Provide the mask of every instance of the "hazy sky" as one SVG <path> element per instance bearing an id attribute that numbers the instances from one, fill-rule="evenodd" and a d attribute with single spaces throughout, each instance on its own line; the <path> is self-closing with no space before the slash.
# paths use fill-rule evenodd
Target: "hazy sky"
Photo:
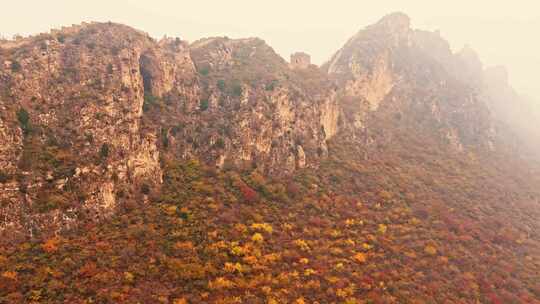
<path id="1" fill-rule="evenodd" d="M 508 67 L 512 84 L 521 93 L 540 99 L 540 92 L 537 80 L 540 74 L 540 0 L 497 1 L 493 0 L 455 0 L 451 1 L 409 0 L 390 1 L 380 0 L 339 0 L 329 1 L 307 0 L 276 0 L 268 1 L 246 0 L 79 0 L 4 0 L 0 14 L 0 34 L 9 37 L 16 33 L 24 35 L 47 31 L 51 28 L 87 21 L 111 21 L 124 23 L 145 31 L 158 38 L 165 34 L 192 41 L 209 36 L 250 37 L 257 36 L 267 41 L 279 53 L 286 58 L 293 51 L 302 50 L 311 54 L 315 63 L 319 64 L 328 59 L 346 40 L 360 29 L 376 21 L 390 12 L 403 11 L 412 18 L 413 27 L 429 30 L 440 29 L 443 36 L 447 38 L 454 49 L 460 49 L 465 43 L 477 50 L 486 65 L 504 64 Z"/>

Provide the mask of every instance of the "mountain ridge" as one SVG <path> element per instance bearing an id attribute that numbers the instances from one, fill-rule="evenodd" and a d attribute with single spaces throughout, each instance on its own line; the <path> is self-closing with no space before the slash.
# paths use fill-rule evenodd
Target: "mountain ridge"
<path id="1" fill-rule="evenodd" d="M 260 38 L 232 39 L 225 37 L 206 38 L 190 43 L 175 38 L 153 39 L 147 34 L 124 25 L 109 23 L 89 23 L 0 45 L 0 303 L 122 303 L 126 302 L 165 303 L 540 303 L 538 280 L 540 265 L 540 191 L 540 164 L 524 152 L 530 130 L 514 121 L 522 112 L 509 112 L 507 100 L 520 101 L 499 70 L 485 70 L 473 50 L 453 53 L 439 33 L 411 29 L 407 15 L 397 12 L 358 32 L 323 66 L 292 67 Z"/>

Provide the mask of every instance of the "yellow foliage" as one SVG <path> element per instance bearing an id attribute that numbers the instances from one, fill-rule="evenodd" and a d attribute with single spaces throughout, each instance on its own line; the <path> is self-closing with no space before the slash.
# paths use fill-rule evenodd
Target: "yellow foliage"
<path id="1" fill-rule="evenodd" d="M 58 249 L 58 245 L 60 242 L 61 241 L 57 238 L 54 238 L 47 240 L 45 243 L 41 245 L 42 248 L 45 252 L 50 253 L 56 252 Z"/>
<path id="2" fill-rule="evenodd" d="M 417 256 L 415 252 L 411 251 L 409 252 L 405 252 L 405 256 L 409 257 L 410 258 L 416 258 Z"/>
<path id="3" fill-rule="evenodd" d="M 318 273 L 313 269 L 309 268 L 305 270 L 304 273 L 305 276 L 309 276 Z"/>
<path id="4" fill-rule="evenodd" d="M 251 228 L 255 230 L 263 231 L 268 233 L 272 233 L 273 232 L 273 228 L 270 224 L 266 223 L 255 223 L 251 225 Z"/>
<path id="5" fill-rule="evenodd" d="M 186 242 L 176 242 L 174 246 L 174 247 L 176 250 L 187 251 L 192 251 L 195 249 L 192 242 L 188 241 Z"/>
<path id="6" fill-rule="evenodd" d="M 282 226 L 283 230 L 284 230 L 288 231 L 293 229 L 293 225 L 292 225 L 289 223 L 284 223 Z"/>
<path id="7" fill-rule="evenodd" d="M 178 208 L 176 208 L 178 207 L 174 205 L 171 205 L 164 207 L 164 211 L 170 216 L 174 216 L 176 213 Z"/>
<path id="8" fill-rule="evenodd" d="M 379 224 L 378 227 L 378 232 L 382 234 L 385 234 L 387 230 L 387 226 L 383 224 Z"/>
<path id="9" fill-rule="evenodd" d="M 253 265 L 257 264 L 258 261 L 256 257 L 254 256 L 245 256 L 243 259 L 244 262 L 248 264 Z"/>
<path id="10" fill-rule="evenodd" d="M 440 263 L 447 264 L 449 260 L 447 257 L 442 256 L 438 259 L 442 262 Z"/>
<path id="11" fill-rule="evenodd" d="M 261 289 L 263 292 L 264 293 L 268 295 L 269 294 L 272 292 L 272 288 L 268 286 L 265 286 L 261 287 Z"/>
<path id="12" fill-rule="evenodd" d="M 246 248 L 238 245 L 233 245 L 232 250 L 231 248 L 231 253 L 236 256 L 242 256 L 246 254 L 247 252 Z"/>
<path id="13" fill-rule="evenodd" d="M 345 222 L 346 227 L 350 227 L 356 225 L 356 223 L 357 223 L 355 219 L 347 219 Z"/>
<path id="14" fill-rule="evenodd" d="M 224 270 L 227 272 L 232 273 L 237 272 L 241 273 L 247 270 L 245 268 L 242 264 L 238 263 L 231 263 L 227 262 L 226 264 L 225 262 Z"/>
<path id="15" fill-rule="evenodd" d="M 301 264 L 308 264 L 309 263 L 309 259 L 305 258 L 301 258 L 300 261 Z"/>
<path id="16" fill-rule="evenodd" d="M 184 298 L 177 298 L 179 299 L 174 299 L 173 302 L 173 304 L 188 304 L 187 300 Z"/>
<path id="17" fill-rule="evenodd" d="M 256 233 L 251 237 L 252 241 L 258 243 L 262 243 L 264 241 L 264 237 L 260 233 Z"/>
<path id="18" fill-rule="evenodd" d="M 300 248 L 301 250 L 308 251 L 310 250 L 310 248 L 306 241 L 302 239 L 298 239 L 294 241 L 294 244 Z"/>
<path id="19" fill-rule="evenodd" d="M 128 272 L 124 272 L 124 279 L 128 282 L 133 282 L 135 277 L 132 273 Z"/>
<path id="20" fill-rule="evenodd" d="M 329 283 L 333 284 L 338 282 L 340 279 L 340 278 L 333 276 L 329 276 L 331 277 L 327 277 L 326 279 Z"/>
<path id="21" fill-rule="evenodd" d="M 355 258 L 353 259 L 359 263 L 365 263 L 367 260 L 367 256 L 363 253 L 358 253 L 352 258 Z"/>
<path id="22" fill-rule="evenodd" d="M 306 303 L 303 297 L 299 298 L 293 303 L 296 304 L 306 304 Z"/>
<path id="23" fill-rule="evenodd" d="M 277 253 L 271 253 L 263 256 L 263 261 L 264 259 L 265 263 L 274 263 L 279 260 L 281 259 L 281 254 Z"/>
<path id="24" fill-rule="evenodd" d="M 11 271 L 7 271 L 3 272 L 1 276 L 5 278 L 14 280 L 17 279 L 17 272 Z"/>
<path id="25" fill-rule="evenodd" d="M 213 281 L 209 282 L 209 288 L 212 289 L 227 289 L 232 288 L 234 287 L 234 283 L 231 281 L 223 277 L 218 277 Z"/>
<path id="26" fill-rule="evenodd" d="M 437 250 L 436 247 L 435 247 L 431 245 L 427 245 L 424 249 L 424 252 L 427 254 L 431 255 L 435 255 L 437 254 Z"/>
<path id="27" fill-rule="evenodd" d="M 342 234 L 339 230 L 333 229 L 330 234 L 333 238 L 339 238 Z"/>
<path id="28" fill-rule="evenodd" d="M 343 254 L 343 250 L 340 248 L 335 247 L 330 249 L 330 253 L 334 255 L 339 255 Z"/>
<path id="29" fill-rule="evenodd" d="M 247 232 L 247 226 L 246 226 L 243 224 L 239 223 L 234 226 L 234 229 L 241 233 L 243 233 Z"/>
<path id="30" fill-rule="evenodd" d="M 414 225 L 415 225 L 415 226 L 420 224 L 421 222 L 420 220 L 416 218 L 411 218 L 413 219 L 409 220 L 409 224 Z"/>
<path id="31" fill-rule="evenodd" d="M 318 290 L 321 288 L 321 284 L 320 281 L 316 280 L 311 280 L 309 281 L 303 285 L 304 290 L 305 289 L 309 289 Z"/>
<path id="32" fill-rule="evenodd" d="M 279 303 L 276 299 L 272 298 L 269 298 L 267 302 L 267 304 L 279 304 Z"/>
<path id="33" fill-rule="evenodd" d="M 373 246 L 367 243 L 363 243 L 362 246 L 365 250 L 369 250 L 373 248 Z"/>

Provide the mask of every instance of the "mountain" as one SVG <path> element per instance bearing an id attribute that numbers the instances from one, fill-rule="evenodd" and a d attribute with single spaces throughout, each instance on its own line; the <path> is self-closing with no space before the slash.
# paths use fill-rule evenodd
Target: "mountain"
<path id="1" fill-rule="evenodd" d="M 264 40 L 211 37 L 190 43 L 170 37 L 158 41 L 140 31 L 115 23 L 87 23 L 11 41 L 0 41 L 0 302 L 13 303 L 533 303 L 540 303 L 540 189 L 540 162 L 527 151 L 535 145 L 534 129 L 517 118 L 536 115 L 520 107 L 522 101 L 499 68 L 484 68 L 477 54 L 469 46 L 454 54 L 439 33 L 411 29 L 409 16 L 396 12 L 357 33 L 321 67 L 310 65 L 304 53 L 299 64 L 285 62 Z"/>

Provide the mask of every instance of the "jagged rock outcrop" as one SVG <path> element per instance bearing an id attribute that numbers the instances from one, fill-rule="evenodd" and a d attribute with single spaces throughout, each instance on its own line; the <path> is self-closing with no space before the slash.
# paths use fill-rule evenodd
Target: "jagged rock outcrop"
<path id="1" fill-rule="evenodd" d="M 512 91 L 496 77 L 484 76 L 482 64 L 472 49 L 466 48 L 455 55 L 439 33 L 411 29 L 409 17 L 401 13 L 395 13 L 357 33 L 321 69 L 313 64 L 294 69 L 261 39 L 207 38 L 191 43 L 167 37 L 157 42 L 146 34 L 122 25 L 107 23 L 84 24 L 28 38 L 0 42 L 0 227 L 34 232 L 46 228 L 57 229 L 88 218 L 99 218 L 130 200 L 145 201 L 162 182 L 162 163 L 168 159 L 198 159 L 219 169 L 234 167 L 249 168 L 275 176 L 287 176 L 304 168 L 315 168 L 330 154 L 328 142 L 337 139 L 362 147 L 367 158 L 371 150 L 401 142 L 404 135 L 410 135 L 456 153 L 478 150 L 496 151 L 499 134 L 493 113 L 508 111 L 504 100 L 514 97 Z M 502 94 L 488 87 L 504 87 Z"/>
<path id="2" fill-rule="evenodd" d="M 3 226 L 15 224 L 16 214 L 38 212 L 42 221 L 32 226 L 62 225 L 60 223 L 45 216 L 51 210 L 62 209 L 68 211 L 79 210 L 94 211 L 98 214 L 111 211 L 116 206 L 117 194 L 124 187 L 130 188 L 144 180 L 159 183 L 161 176 L 155 131 L 143 129 L 142 123 L 144 87 L 140 61 L 144 54 L 156 48 L 155 43 L 146 35 L 124 26 L 113 24 L 92 24 L 85 26 L 30 38 L 21 41 L 17 47 L 2 49 L 1 90 L 1 98 L 6 116 L 3 120 L 3 143 L 10 147 L 10 157 L 2 157 L 13 165 L 17 164 L 17 171 L 8 170 L 9 182 L 15 184 L 19 191 L 17 195 L 2 195 L 4 217 Z"/>
<path id="3" fill-rule="evenodd" d="M 339 111 L 336 96 L 325 75 L 316 68 L 301 70 L 292 70 L 285 61 L 260 39 L 246 39 L 210 38 L 192 43 L 191 54 L 200 75 L 201 95 L 197 103 L 175 113 L 182 123 L 181 131 L 173 125 L 167 126 L 165 131 L 174 143 L 173 149 L 183 157 L 200 157 L 220 167 L 231 165 L 238 166 L 246 165 L 255 166 L 265 172 L 277 175 L 289 174 L 298 169 L 316 166 L 319 158 L 327 155 L 326 140 L 336 133 Z"/>
<path id="4" fill-rule="evenodd" d="M 21 231 L 66 226 L 77 218 L 98 217 L 114 210 L 120 203 L 148 194 L 149 184 L 158 186 L 162 181 L 160 159 L 166 155 L 187 159 L 197 158 L 221 168 L 228 166 L 253 166 L 272 175 L 286 175 L 303 168 L 316 166 L 319 159 L 328 154 L 326 142 L 336 133 L 339 110 L 336 95 L 325 74 L 313 67 L 300 71 L 292 71 L 286 62 L 261 40 L 213 38 L 200 41 L 190 45 L 178 39 L 166 38 L 158 42 L 143 33 L 121 25 L 109 23 L 94 23 L 67 28 L 1 45 L 0 104 L 3 110 L 0 119 L 0 154 L 1 174 L 2 228 L 14 226 Z M 33 214 L 30 220 L 21 220 L 21 214 Z"/>
<path id="5" fill-rule="evenodd" d="M 472 60 L 469 51 L 453 55 L 447 42 L 442 39 L 438 32 L 417 31 L 410 28 L 409 18 L 400 12 L 386 16 L 378 23 L 362 30 L 349 40 L 323 67 L 337 82 L 340 87 L 339 93 L 342 98 L 351 131 L 365 143 L 377 141 L 369 125 L 386 125 L 381 139 L 390 143 L 394 133 L 391 126 L 393 120 L 398 130 L 408 128 L 426 136 L 436 137 L 462 152 L 465 146 L 493 149 L 493 138 L 495 129 L 491 123 L 490 114 L 485 104 L 476 97 L 477 91 L 466 83 L 457 80 L 451 68 L 455 61 L 463 60 L 470 64 Z"/>

